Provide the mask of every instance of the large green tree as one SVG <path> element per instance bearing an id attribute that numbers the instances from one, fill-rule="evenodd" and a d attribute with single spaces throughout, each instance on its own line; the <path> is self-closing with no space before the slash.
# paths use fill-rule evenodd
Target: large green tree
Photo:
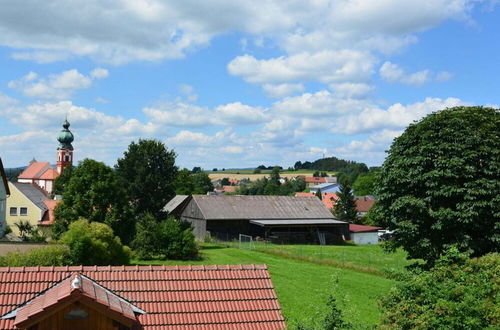
<path id="1" fill-rule="evenodd" d="M 53 229 L 54 237 L 57 238 L 68 229 L 69 224 L 81 217 L 85 218 L 92 222 L 102 222 L 110 225 L 114 232 L 121 238 L 123 242 L 127 243 L 133 238 L 134 227 L 131 223 L 131 216 L 129 207 L 125 192 L 114 171 L 104 163 L 89 159 L 85 159 L 74 170 L 68 183 L 67 183 L 63 193 L 63 202 L 55 208 L 55 216 L 56 220 Z"/>
<path id="2" fill-rule="evenodd" d="M 418 122 L 411 124 L 402 135 L 394 140 L 380 173 L 380 180 L 374 193 L 378 198 L 377 222 L 396 232 L 392 247 L 402 247 L 407 251 L 410 258 L 423 258 L 430 265 L 451 245 L 458 247 L 460 251 L 469 251 L 473 257 L 499 250 L 500 242 L 500 152 L 500 114 L 498 109 L 479 107 L 457 107 L 432 113 Z"/>
<path id="3" fill-rule="evenodd" d="M 166 204 L 175 194 L 175 188 L 174 183 L 178 170 L 175 164 L 176 153 L 172 150 L 168 150 L 162 142 L 155 140 L 144 140 L 142 139 L 137 142 L 133 142 L 128 146 L 128 150 L 124 152 L 124 157 L 118 160 L 115 168 L 125 187 L 129 202 L 134 208 L 136 214 L 140 214 L 149 212 L 156 216 L 160 214 L 162 209 Z"/>

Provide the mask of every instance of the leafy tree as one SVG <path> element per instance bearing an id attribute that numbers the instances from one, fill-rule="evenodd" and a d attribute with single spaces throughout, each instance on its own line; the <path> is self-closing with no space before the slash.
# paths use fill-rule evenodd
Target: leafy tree
<path id="1" fill-rule="evenodd" d="M 130 213 L 129 204 L 127 200 L 125 192 L 114 171 L 103 163 L 88 159 L 84 159 L 75 169 L 63 193 L 63 202 L 58 205 L 55 210 L 55 224 L 53 228 L 53 236 L 57 240 L 63 232 L 67 230 L 70 223 L 75 221 L 82 216 L 92 222 L 103 222 L 108 224 L 124 242 L 129 242 L 133 236 L 134 227 L 131 223 L 133 219 Z"/>
<path id="2" fill-rule="evenodd" d="M 313 177 L 320 177 L 320 171 L 317 170 L 313 173 Z"/>
<path id="3" fill-rule="evenodd" d="M 376 180 L 377 171 L 371 171 L 368 173 L 364 174 L 360 174 L 356 180 L 353 184 L 353 188 L 355 195 L 359 196 L 372 195 L 374 194 L 374 191 Z"/>
<path id="4" fill-rule="evenodd" d="M 190 172 L 194 173 L 192 174 L 197 173 L 202 171 L 201 167 L 193 167 L 192 171 Z"/>
<path id="5" fill-rule="evenodd" d="M 229 178 L 222 178 L 221 183 L 222 186 L 226 186 L 231 184 L 229 180 Z"/>
<path id="6" fill-rule="evenodd" d="M 500 130 L 500 114 L 498 109 L 478 107 L 457 107 L 436 112 L 409 126 L 401 136 L 395 139 L 381 170 L 380 181 L 375 192 L 378 198 L 379 216 L 377 220 L 391 230 L 396 230 L 395 239 L 389 247 L 402 247 L 407 251 L 410 258 L 423 258 L 430 266 L 451 245 L 456 245 L 460 251 L 470 251 L 472 256 L 480 256 L 490 252 L 498 251 L 500 244 L 499 223 L 500 211 L 500 153 L 498 133 Z"/>
<path id="7" fill-rule="evenodd" d="M 61 237 L 60 242 L 68 246 L 70 250 L 69 257 L 73 265 L 125 265 L 129 263 L 131 251 L 128 247 L 122 245 L 120 239 L 113 234 L 113 230 L 108 226 L 104 224 L 95 222 L 90 222 L 82 218 L 70 224 L 69 229 Z"/>
<path id="8" fill-rule="evenodd" d="M 10 252 L 3 256 L 0 256 L 0 267 L 4 267 L 11 266 L 9 267 L 30 266 L 57 266 L 72 265 L 70 257 L 70 251 L 68 247 L 64 245 L 48 245 L 29 250 L 25 252 Z"/>
<path id="9" fill-rule="evenodd" d="M 258 169 L 265 170 L 268 168 L 264 165 L 259 165 L 257 168 Z"/>
<path id="10" fill-rule="evenodd" d="M 333 213 L 338 220 L 345 221 L 351 223 L 357 223 L 358 221 L 356 205 L 350 184 L 342 184 L 340 187 L 340 191 L 336 194 L 339 196 L 333 209 Z"/>
<path id="11" fill-rule="evenodd" d="M 17 222 L 14 224 L 17 228 L 19 232 L 20 237 L 23 241 L 27 241 L 29 238 L 34 228 L 34 226 L 27 220 L 19 220 L 21 221 Z"/>
<path id="12" fill-rule="evenodd" d="M 315 196 L 319 198 L 321 200 L 322 200 L 322 196 L 321 191 L 320 189 L 317 189 Z"/>
<path id="13" fill-rule="evenodd" d="M 325 330 L 335 330 L 348 329 L 352 329 L 352 325 L 344 319 L 344 315 L 343 311 L 339 307 L 338 302 L 336 298 L 333 294 L 328 295 L 327 308 L 327 312 L 323 320 L 321 328 Z"/>
<path id="14" fill-rule="evenodd" d="M 150 213 L 144 215 L 137 224 L 137 234 L 135 239 L 132 244 L 135 252 L 141 259 L 150 259 L 155 258 L 185 260 L 197 258 L 198 253 L 198 249 L 195 242 L 195 238 L 190 224 L 186 222 L 179 222 L 172 218 L 168 218 L 167 220 L 158 222 Z"/>
<path id="15" fill-rule="evenodd" d="M 300 161 L 298 161 L 294 164 L 294 168 L 296 171 L 302 169 L 302 162 Z"/>
<path id="16" fill-rule="evenodd" d="M 260 174 L 262 170 L 260 168 L 256 168 L 255 170 L 254 168 L 253 174 Z"/>
<path id="17" fill-rule="evenodd" d="M 177 168 L 175 164 L 176 153 L 172 150 L 168 150 L 162 142 L 155 140 L 141 140 L 137 143 L 133 142 L 128 146 L 128 150 L 124 152 L 124 157 L 118 160 L 116 166 L 116 172 L 121 179 L 125 187 L 129 202 L 134 208 L 137 215 L 146 212 L 150 212 L 156 215 L 161 213 L 161 211 L 168 201 L 175 196 L 175 190 L 174 183 L 177 173 Z"/>
<path id="18" fill-rule="evenodd" d="M 205 194 L 210 191 L 213 191 L 214 189 L 213 185 L 207 173 L 203 172 L 199 172 L 192 175 L 192 180 L 194 188 L 193 192 L 191 193 L 196 194 Z"/>
<path id="19" fill-rule="evenodd" d="M 217 168 L 213 168 L 212 172 L 217 172 L 219 170 Z"/>
<path id="20" fill-rule="evenodd" d="M 176 189 L 175 191 L 177 195 L 187 195 L 192 194 L 193 190 L 194 190 L 194 186 L 192 172 L 185 168 L 179 171 L 178 172 L 175 181 L 174 186 L 175 184 Z"/>
<path id="21" fill-rule="evenodd" d="M 409 276 L 405 281 L 399 281 L 393 289 L 381 299 L 380 304 L 383 314 L 381 320 L 381 329 L 498 329 L 500 325 L 499 311 L 500 299 L 498 280 L 500 276 L 500 256 L 494 253 L 475 259 L 469 259 L 458 254 L 458 249 L 450 247 L 450 252 L 441 259 L 433 269 Z"/>
<path id="22" fill-rule="evenodd" d="M 320 176 L 323 177 L 328 177 L 328 173 L 324 171 L 321 171 Z"/>
<path id="23" fill-rule="evenodd" d="M 58 195 L 62 195 L 66 186 L 68 183 L 72 175 L 74 169 L 73 166 L 68 166 L 66 167 L 65 167 L 61 174 L 58 176 L 54 182 L 53 193 L 52 191 L 52 196 Z"/>

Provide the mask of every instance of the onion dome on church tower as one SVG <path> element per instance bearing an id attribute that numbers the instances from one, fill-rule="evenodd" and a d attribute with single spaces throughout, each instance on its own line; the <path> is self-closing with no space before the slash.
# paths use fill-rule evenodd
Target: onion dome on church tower
<path id="1" fill-rule="evenodd" d="M 73 135 L 69 129 L 70 124 L 66 119 L 63 123 L 63 128 L 60 132 L 57 139 L 58 140 L 60 144 L 58 149 L 66 149 L 73 150 L 73 147 L 71 143 L 74 139 Z"/>

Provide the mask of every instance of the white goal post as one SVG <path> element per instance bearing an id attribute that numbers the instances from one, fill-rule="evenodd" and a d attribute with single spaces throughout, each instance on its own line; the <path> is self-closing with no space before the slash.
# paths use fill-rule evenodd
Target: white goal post
<path id="1" fill-rule="evenodd" d="M 253 249 L 255 248 L 254 243 L 252 236 L 241 234 L 239 234 L 239 248 L 242 249 Z"/>

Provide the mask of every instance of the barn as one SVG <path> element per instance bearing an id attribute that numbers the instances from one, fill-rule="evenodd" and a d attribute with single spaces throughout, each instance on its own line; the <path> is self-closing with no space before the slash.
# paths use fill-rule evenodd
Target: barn
<path id="1" fill-rule="evenodd" d="M 201 241 L 208 234 L 221 240 L 229 240 L 236 239 L 241 234 L 247 235 L 276 243 L 311 243 L 330 244 L 339 243 L 347 239 L 349 235 L 348 223 L 335 219 L 329 210 L 325 208 L 322 202 L 316 197 L 273 196 L 215 195 L 194 195 L 190 196 L 177 196 L 166 205 L 164 210 L 178 219 L 190 222 L 194 229 L 195 236 Z"/>

